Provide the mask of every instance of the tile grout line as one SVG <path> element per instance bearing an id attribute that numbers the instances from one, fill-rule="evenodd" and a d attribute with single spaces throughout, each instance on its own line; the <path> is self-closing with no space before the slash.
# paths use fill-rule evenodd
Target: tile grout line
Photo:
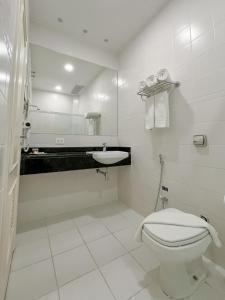
<path id="1" fill-rule="evenodd" d="M 107 286 L 114 299 L 116 299 L 102 272 L 100 268 L 114 261 L 119 258 L 124 256 L 128 254 L 132 255 L 133 254 L 129 253 L 135 249 L 129 250 L 127 249 L 115 235 L 117 233 L 130 228 L 134 229 L 134 226 L 119 212 L 115 212 L 115 214 L 120 216 L 127 222 L 128 226 L 121 229 L 117 231 L 113 231 L 109 229 L 105 223 L 101 220 L 92 221 L 82 226 L 78 226 L 70 216 L 67 220 L 71 220 L 73 222 L 74 228 L 74 229 L 78 231 L 78 233 L 83 241 L 83 246 L 87 246 L 86 247 L 93 260 L 95 264 L 96 268 L 95 270 L 98 270 Z M 112 236 L 118 241 L 121 246 L 126 252 L 126 253 L 115 258 L 111 260 L 102 266 L 101 267 L 96 263 L 95 259 L 90 251 L 89 246 L 88 248 L 88 243 L 94 242 L 107 236 Z M 109 232 L 109 234 L 100 237 L 89 242 L 85 241 L 80 231 L 80 227 L 90 224 L 94 222 L 98 222 L 104 226 Z M 53 255 L 50 239 L 50 234 L 48 230 L 47 219 L 45 223 L 45 229 L 47 233 L 47 235 L 46 239 L 48 240 L 51 256 L 47 258 L 24 267 L 25 268 L 40 262 L 45 261 L 51 259 L 53 265 L 54 273 L 55 278 L 57 286 L 57 291 L 59 299 L 60 300 L 60 296 L 59 289 L 64 286 L 71 282 L 76 280 L 84 276 L 89 273 L 95 271 L 93 270 L 87 272 L 76 278 L 71 280 L 64 284 L 65 285 L 60 286 L 58 282 L 54 263 L 54 256 L 56 256 L 82 246 L 82 245 L 80 245 L 64 251 L 55 255 Z M 20 270 L 24 268 L 22 268 L 21 268 L 17 270 Z M 73 230 L 72 228 L 71 231 Z"/>
<path id="2" fill-rule="evenodd" d="M 87 244 L 86 245 L 86 241 L 84 240 L 82 235 L 81 234 L 80 230 L 78 228 L 79 234 L 80 234 L 83 241 L 88 250 L 88 251 L 94 262 L 97 268 L 95 269 L 98 270 L 103 279 L 111 294 L 114 299 L 117 300 L 109 285 L 108 284 L 108 283 L 102 273 L 98 265 Z"/>
<path id="3" fill-rule="evenodd" d="M 114 234 L 124 230 L 132 228 L 133 229 L 134 229 L 132 225 L 127 221 L 125 217 L 123 217 L 119 212 L 118 215 L 119 215 L 128 222 L 129 226 L 122 229 L 118 231 L 114 232 L 113 232 L 102 222 L 105 227 L 109 230 L 112 236 L 116 239 L 126 252 L 126 253 L 115 258 L 111 260 L 102 266 L 101 267 L 99 266 L 98 265 L 88 246 L 88 241 L 86 244 L 86 242 L 83 238 L 80 231 L 79 230 L 79 228 L 77 228 L 86 246 L 97 267 L 97 271 L 98 269 L 101 275 L 102 275 L 103 279 L 108 287 L 113 296 L 115 300 L 117 299 L 113 292 L 112 291 L 102 272 L 101 268 L 124 256 L 128 254 L 134 259 L 142 270 L 146 273 L 147 273 L 141 265 L 137 260 L 132 254 L 131 252 L 141 247 L 143 245 L 141 245 L 136 248 L 130 250 L 126 249 L 124 245 L 121 242 Z M 142 288 L 136 293 L 127 299 L 128 300 L 132 299 L 134 297 L 144 289 L 145 289 L 147 285 L 146 286 Z M 105 237 L 105 236 L 102 237 L 97 239 L 89 242 L 90 243 L 98 240 Z M 83 276 L 87 274 L 87 273 L 83 275 Z"/>
<path id="4" fill-rule="evenodd" d="M 51 255 L 49 257 L 42 259 L 30 264 L 19 268 L 13 271 L 12 269 L 11 273 L 19 271 L 28 267 L 44 261 L 49 260 L 52 256 L 53 258 L 60 255 L 78 248 L 90 243 L 97 241 L 108 236 L 113 235 L 124 249 L 128 252 L 138 248 L 138 247 L 131 250 L 126 249 L 119 239 L 113 234 L 115 233 L 119 233 L 119 232 L 130 228 L 128 227 L 116 232 L 111 232 L 111 230 L 109 234 L 100 237 L 91 241 L 87 242 L 82 238 L 82 235 L 76 226 L 75 229 L 76 230 L 77 230 L 82 240 L 82 244 L 76 246 L 63 251 L 59 253 L 53 254 L 51 247 L 50 236 L 50 235 L 42 239 L 45 239 L 49 241 L 50 247 L 49 246 Z M 59 234 L 63 234 L 63 231 L 62 233 Z M 141 246 L 140 244 L 139 248 Z M 73 231 L 72 229 L 71 231 Z"/>
<path id="5" fill-rule="evenodd" d="M 52 249 L 51 245 L 50 236 L 48 229 L 48 226 L 47 228 L 47 233 L 49 245 L 51 255 L 51 259 L 53 267 L 55 279 L 57 287 L 57 289 L 58 299 L 60 300 L 61 296 L 60 298 L 59 287 L 57 276 L 54 262 Z"/>

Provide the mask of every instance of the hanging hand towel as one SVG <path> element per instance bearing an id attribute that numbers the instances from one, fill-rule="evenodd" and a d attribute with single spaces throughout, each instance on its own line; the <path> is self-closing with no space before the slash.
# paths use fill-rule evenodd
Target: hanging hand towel
<path id="1" fill-rule="evenodd" d="M 155 97 L 146 99 L 145 104 L 145 129 L 150 130 L 154 128 L 155 126 L 155 106 L 154 102 L 155 102 L 154 98 Z"/>
<path id="2" fill-rule="evenodd" d="M 95 120 L 93 119 L 88 119 L 87 122 L 87 131 L 89 136 L 91 136 L 95 135 Z"/>
<path id="3" fill-rule="evenodd" d="M 155 95 L 155 122 L 154 127 L 157 128 L 168 128 L 169 126 L 169 96 L 167 91 L 166 91 L 159 94 Z"/>

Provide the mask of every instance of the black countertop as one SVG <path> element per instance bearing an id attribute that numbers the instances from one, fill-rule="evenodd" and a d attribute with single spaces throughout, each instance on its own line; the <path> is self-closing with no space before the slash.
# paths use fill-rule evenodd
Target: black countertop
<path id="1" fill-rule="evenodd" d="M 88 154 L 85 152 L 94 151 L 102 151 L 102 147 L 53 147 L 49 148 L 45 147 L 46 148 L 38 148 L 40 152 L 44 152 L 44 154 L 32 154 L 31 150 L 27 153 L 22 151 L 21 160 L 21 165 L 20 174 L 23 175 L 44 173 L 57 172 L 76 170 L 89 169 L 107 167 L 114 167 L 118 166 L 131 165 L 131 147 L 107 147 L 107 151 L 124 151 L 129 153 L 129 157 L 115 164 L 110 165 L 106 165 L 99 163 L 93 159 L 92 154 Z"/>

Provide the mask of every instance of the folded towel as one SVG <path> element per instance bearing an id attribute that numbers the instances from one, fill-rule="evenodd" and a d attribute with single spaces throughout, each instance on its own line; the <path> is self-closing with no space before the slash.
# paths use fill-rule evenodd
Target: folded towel
<path id="1" fill-rule="evenodd" d="M 148 131 L 150 128 L 150 130 L 154 128 L 155 124 L 155 103 L 154 105 L 155 99 L 153 98 L 155 97 L 146 99 L 145 104 L 145 127 Z"/>
<path id="2" fill-rule="evenodd" d="M 210 224 L 204 220 L 197 216 L 190 214 L 182 212 L 178 210 L 177 210 L 166 209 L 159 212 L 153 213 L 145 218 L 140 225 L 137 230 L 135 238 L 139 242 L 143 241 L 142 240 L 142 230 L 144 225 L 147 224 L 160 224 L 169 225 L 180 226 L 196 228 L 204 228 L 208 230 L 211 237 L 216 246 L 219 248 L 223 245 L 222 244 L 218 236 L 218 234 L 214 227 Z"/>
<path id="3" fill-rule="evenodd" d="M 166 69 L 160 69 L 157 74 L 157 76 L 156 76 L 158 81 L 164 81 L 168 80 L 169 76 L 168 70 Z"/>
<path id="4" fill-rule="evenodd" d="M 92 136 L 96 134 L 95 132 L 96 130 L 96 121 L 93 119 L 87 119 L 87 134 L 90 136 Z"/>
<path id="5" fill-rule="evenodd" d="M 150 87 L 157 83 L 157 79 L 154 75 L 150 75 L 145 81 L 147 86 Z"/>
<path id="6" fill-rule="evenodd" d="M 139 84 L 139 91 L 143 91 L 146 87 L 147 86 L 146 81 L 140 81 Z"/>
<path id="7" fill-rule="evenodd" d="M 166 91 L 159 94 L 155 95 L 155 123 L 154 127 L 157 128 L 168 128 L 169 126 L 169 96 L 167 91 Z"/>

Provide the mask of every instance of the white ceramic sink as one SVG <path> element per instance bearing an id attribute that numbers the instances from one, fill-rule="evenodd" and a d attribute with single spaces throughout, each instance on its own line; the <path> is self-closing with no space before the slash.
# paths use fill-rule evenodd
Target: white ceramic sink
<path id="1" fill-rule="evenodd" d="M 91 153 L 94 159 L 99 162 L 103 164 L 114 164 L 128 157 L 129 155 L 129 153 L 128 152 L 120 151 L 96 151 Z"/>

